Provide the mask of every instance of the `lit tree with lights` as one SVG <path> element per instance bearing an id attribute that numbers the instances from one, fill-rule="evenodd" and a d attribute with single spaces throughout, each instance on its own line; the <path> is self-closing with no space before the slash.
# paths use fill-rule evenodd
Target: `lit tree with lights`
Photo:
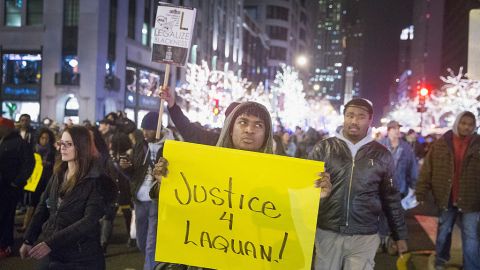
<path id="1" fill-rule="evenodd" d="M 308 99 L 308 112 L 309 116 L 307 119 L 308 126 L 312 127 L 318 130 L 328 131 L 330 135 L 334 134 L 337 127 L 341 125 L 343 121 L 343 116 L 330 104 L 332 103 L 325 98 L 318 99 Z"/>
<path id="2" fill-rule="evenodd" d="M 299 79 L 298 72 L 292 67 L 281 63 L 281 70 L 277 72 L 271 91 L 273 102 L 274 115 L 278 117 L 282 122 L 283 126 L 294 129 L 295 126 L 306 127 L 306 120 L 309 116 L 308 110 L 308 106 L 303 89 L 303 82 Z"/>
<path id="3" fill-rule="evenodd" d="M 232 102 L 241 100 L 250 84 L 246 79 L 237 78 L 232 71 L 223 72 L 225 71 L 210 70 L 206 62 L 202 60 L 202 65 L 191 64 L 187 64 L 187 72 L 186 79 L 187 83 L 176 89 L 178 95 L 183 101 L 183 106 L 185 110 L 185 114 L 194 122 L 199 122 L 203 125 L 208 125 L 212 127 L 221 127 L 225 118 L 224 111 Z"/>
<path id="4" fill-rule="evenodd" d="M 273 95 L 268 93 L 264 87 L 263 83 L 261 81 L 255 88 L 251 88 L 248 92 L 247 90 L 244 95 L 240 99 L 240 101 L 254 101 L 259 103 L 265 106 L 270 113 L 271 114 L 273 113 L 272 100 Z"/>
<path id="5" fill-rule="evenodd" d="M 298 126 L 304 128 L 308 126 L 323 130 L 328 130 L 331 134 L 343 120 L 327 99 L 314 99 L 306 100 L 302 81 L 298 78 L 298 73 L 291 67 L 283 65 L 277 74 L 271 91 L 267 91 L 261 82 L 255 87 L 251 87 L 251 83 L 234 75 L 231 71 L 220 71 L 210 70 L 207 63 L 203 61 L 201 66 L 193 64 L 187 64 L 186 84 L 176 88 L 179 99 L 179 105 L 183 108 L 186 115 L 191 121 L 214 127 L 221 127 L 225 118 L 224 112 L 230 103 L 236 101 L 254 101 L 264 105 L 272 116 L 273 123 L 278 119 L 283 126 L 292 129 Z"/>

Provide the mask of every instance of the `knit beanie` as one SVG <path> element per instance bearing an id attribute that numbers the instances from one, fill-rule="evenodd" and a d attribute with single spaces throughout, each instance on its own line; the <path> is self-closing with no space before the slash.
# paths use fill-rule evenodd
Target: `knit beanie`
<path id="1" fill-rule="evenodd" d="M 148 112 L 144 117 L 142 120 L 141 124 L 141 128 L 147 130 L 156 130 L 159 116 L 158 112 Z"/>

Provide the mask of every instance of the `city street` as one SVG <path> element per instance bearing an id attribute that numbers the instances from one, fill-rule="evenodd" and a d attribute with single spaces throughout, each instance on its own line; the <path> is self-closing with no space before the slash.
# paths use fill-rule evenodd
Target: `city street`
<path id="1" fill-rule="evenodd" d="M 430 270 L 429 265 L 429 260 L 434 248 L 432 240 L 435 238 L 436 224 L 435 212 L 434 207 L 430 202 L 424 205 L 409 211 L 407 215 L 407 220 L 409 231 L 409 247 L 412 254 L 407 264 L 407 269 Z M 143 258 L 136 248 L 131 248 L 127 247 L 125 230 L 121 216 L 117 216 L 115 220 L 115 226 L 111 244 L 108 249 L 106 258 L 107 270 L 138 270 L 142 269 Z M 20 245 L 20 235 L 16 232 L 16 251 L 14 256 L 0 261 L 1 270 L 19 270 L 34 269 L 35 260 L 21 260 L 18 254 L 18 249 Z M 452 270 L 457 269 L 461 269 L 461 249 L 460 234 L 457 226 L 455 228 L 452 241 L 452 257 L 447 269 Z M 375 270 L 389 270 L 396 269 L 397 257 L 389 255 L 385 253 L 377 253 Z M 22 216 L 17 216 L 16 226 L 18 227 Z"/>
<path id="2" fill-rule="evenodd" d="M 480 269 L 480 76 L 480 0 L 400 0 L 386 1 L 364 0 L 107 0 L 0 0 L 0 270 L 51 268 L 66 270 L 104 267 L 109 270 L 176 270 L 186 264 L 225 270 L 321 270 L 366 269 L 397 270 Z M 130 238 L 128 222 L 136 212 L 136 231 L 143 254 Z M 103 215 L 108 222 L 99 240 L 97 223 Z M 112 226 L 113 206 L 135 206 L 135 213 L 125 207 L 117 212 Z M 384 236 L 378 249 L 379 236 L 390 233 L 397 239 Z M 175 264 L 155 262 L 155 257 Z"/>

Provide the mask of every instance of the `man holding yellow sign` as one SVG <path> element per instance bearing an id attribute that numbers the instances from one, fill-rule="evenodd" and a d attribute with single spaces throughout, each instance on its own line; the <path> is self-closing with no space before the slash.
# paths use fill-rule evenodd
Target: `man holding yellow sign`
<path id="1" fill-rule="evenodd" d="M 322 196 L 328 195 L 330 188 L 329 175 L 321 173 L 318 180 L 318 172 L 323 170 L 323 163 L 270 155 L 272 151 L 272 131 L 270 115 L 263 105 L 253 102 L 244 102 L 237 106 L 226 119 L 216 147 L 212 147 L 168 141 L 166 145 L 164 156 L 169 160 L 168 177 L 163 179 L 159 197 L 159 209 L 156 260 L 220 269 L 310 269 L 319 193 L 311 183 L 316 179 L 317 187 L 322 187 Z M 161 177 L 167 175 L 167 160 L 161 159 L 156 165 L 154 172 L 156 178 L 159 182 Z"/>

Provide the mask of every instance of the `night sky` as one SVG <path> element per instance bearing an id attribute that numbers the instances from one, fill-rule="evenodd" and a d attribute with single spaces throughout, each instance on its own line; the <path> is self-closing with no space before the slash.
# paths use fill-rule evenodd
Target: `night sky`
<path id="1" fill-rule="evenodd" d="M 362 86 L 362 97 L 368 98 L 373 102 L 375 111 L 374 119 L 377 125 L 383 114 L 384 106 L 388 104 L 389 89 L 398 74 L 398 59 L 400 35 L 402 29 L 412 24 L 412 20 L 413 0 L 363 0 L 361 8 L 366 27 L 365 34 L 365 40 L 364 57 L 362 65 L 362 71 L 363 73 L 361 81 Z"/>

